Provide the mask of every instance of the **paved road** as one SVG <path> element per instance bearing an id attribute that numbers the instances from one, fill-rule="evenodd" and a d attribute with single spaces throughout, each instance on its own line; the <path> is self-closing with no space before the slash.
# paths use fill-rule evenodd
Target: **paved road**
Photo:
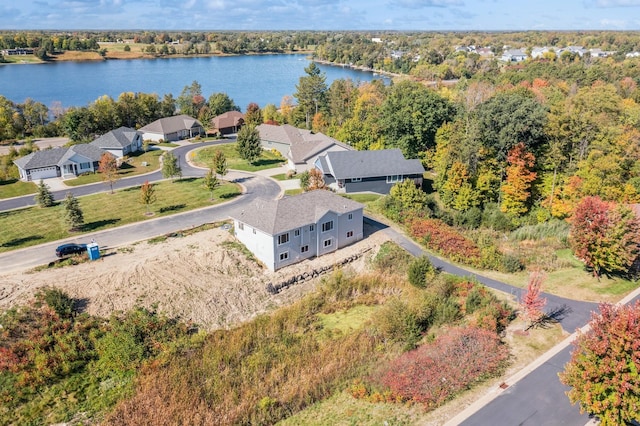
<path id="1" fill-rule="evenodd" d="M 93 238 L 102 247 L 114 247 L 162 235 L 207 223 L 228 219 L 231 208 L 239 208 L 243 206 L 249 206 L 257 198 L 273 199 L 280 195 L 281 189 L 279 185 L 271 179 L 246 173 L 233 171 L 229 173 L 225 178 L 242 184 L 246 190 L 244 194 L 229 202 L 214 206 L 165 217 L 135 223 L 90 234 L 86 234 L 62 241 L 58 241 L 0 254 L 0 272 L 10 272 L 30 268 L 48 263 L 55 260 L 55 248 L 63 242 L 88 242 Z"/>
<path id="2" fill-rule="evenodd" d="M 590 419 L 586 416 L 579 414 L 577 407 L 571 406 L 557 377 L 568 359 L 571 348 L 568 347 L 541 365 L 462 423 L 470 425 L 584 425 Z M 273 180 L 249 174 L 239 174 L 233 177 L 230 173 L 229 178 L 240 179 L 247 190 L 245 194 L 228 203 L 172 216 L 146 221 L 77 238 L 75 240 L 94 238 L 102 246 L 116 246 L 227 218 L 230 207 L 249 205 L 257 197 L 275 198 L 280 192 L 280 187 Z M 596 304 L 564 299 L 547 293 L 547 309 L 559 312 L 557 319 L 566 331 L 571 332 L 587 323 L 590 317 L 590 312 L 596 308 Z M 44 264 L 54 260 L 54 250 L 60 241 L 0 255 L 0 270 L 9 271 Z M 473 277 L 483 284 L 510 294 L 519 299 L 521 289 L 484 277 L 450 264 L 436 257 L 430 256 L 434 265 L 444 271 L 458 275 Z M 392 228 L 370 218 L 365 218 L 368 223 L 386 232 L 393 240 L 416 256 L 427 254 L 419 246 Z M 184 159 L 184 154 L 194 146 L 185 146 L 173 151 L 180 159 L 184 176 L 198 176 L 203 174 L 203 170 L 190 167 Z M 138 185 L 147 180 L 161 179 L 161 174 L 157 173 L 120 180 L 117 187 Z M 74 188 L 74 194 L 79 195 L 105 190 L 104 183 Z M 6 207 L 0 201 L 0 210 L 14 207 Z M 205 143 L 204 146 L 222 142 Z M 26 201 L 33 203 L 30 195 Z"/>
<path id="3" fill-rule="evenodd" d="M 591 420 L 587 414 L 580 414 L 578 407 L 571 405 L 565 392 L 569 389 L 560 383 L 557 374 L 564 369 L 564 365 L 569 361 L 572 346 L 568 346 L 542 363 L 521 379 L 517 381 L 461 423 L 451 422 L 452 425 L 457 424 L 479 426 L 543 426 L 568 425 L 583 426 Z M 470 276 L 487 286 L 512 295 L 519 301 L 522 289 L 473 273 L 428 254 L 418 245 L 395 230 L 370 218 L 365 218 L 367 222 L 386 233 L 398 244 L 415 256 L 428 255 L 434 265 L 444 271 L 460 276 Z M 546 312 L 557 312 L 556 318 L 566 332 L 572 333 L 589 322 L 592 311 L 597 310 L 597 304 L 566 299 L 550 294 L 543 294 L 547 299 Z"/>
<path id="4" fill-rule="evenodd" d="M 202 169 L 190 166 L 185 157 L 186 153 L 197 148 L 233 142 L 227 139 L 217 141 L 205 142 L 197 144 L 184 145 L 176 148 L 171 151 L 178 159 L 184 177 L 203 176 L 206 172 Z M 67 192 L 73 193 L 76 197 L 110 190 L 109 186 L 102 182 L 100 182 L 57 191 L 52 191 L 55 200 L 63 200 Z M 154 182 L 164 179 L 160 170 L 150 173 L 121 179 L 115 182 L 113 186 L 114 190 L 121 189 L 128 187 L 142 185 L 145 181 Z M 15 209 L 35 205 L 33 194 L 25 196 L 10 199 L 0 200 L 0 211 Z"/>

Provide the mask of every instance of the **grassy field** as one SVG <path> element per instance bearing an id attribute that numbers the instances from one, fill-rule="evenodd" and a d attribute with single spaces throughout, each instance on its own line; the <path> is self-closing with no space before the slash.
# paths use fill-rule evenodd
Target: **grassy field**
<path id="1" fill-rule="evenodd" d="M 104 193 L 79 198 L 79 203 L 84 215 L 85 224 L 80 233 L 92 232 L 136 222 L 147 220 L 151 217 L 165 216 L 219 203 L 240 194 L 241 190 L 237 184 L 226 183 L 218 187 L 214 193 L 214 199 L 210 201 L 210 192 L 203 187 L 201 179 L 181 179 L 174 182 L 164 181 L 154 185 L 158 201 L 151 206 L 152 216 L 145 216 L 146 207 L 139 202 L 140 196 L 139 186 L 118 191 L 114 194 Z M 76 234 L 68 231 L 68 227 L 64 221 L 64 206 L 60 203 L 50 208 L 33 207 L 0 213 L 0 227 L 3 231 L 0 235 L 0 253 L 65 238 Z"/>
<path id="2" fill-rule="evenodd" d="M 225 154 L 227 160 L 228 168 L 231 169 L 253 172 L 266 169 L 278 167 L 286 161 L 282 157 L 278 156 L 271 151 L 263 150 L 259 159 L 252 165 L 238 156 L 235 143 L 229 143 L 200 149 L 191 154 L 195 164 L 201 167 L 210 167 L 215 151 L 220 150 Z"/>
<path id="3" fill-rule="evenodd" d="M 26 182 L 19 180 L 15 180 L 13 181 L 4 181 L 0 182 L 0 199 L 3 199 L 21 196 L 25 195 L 34 194 L 38 191 L 35 183 L 31 182 Z"/>
<path id="4" fill-rule="evenodd" d="M 128 160 L 122 164 L 118 171 L 119 178 L 129 177 L 146 173 L 156 170 L 160 167 L 160 156 L 165 152 L 161 150 L 153 150 L 146 152 L 141 152 L 130 156 Z M 69 186 L 76 186 L 103 181 L 101 173 L 92 173 L 77 177 L 79 178 L 65 180 L 65 184 Z M 144 163 L 148 164 L 145 166 L 142 164 Z"/>

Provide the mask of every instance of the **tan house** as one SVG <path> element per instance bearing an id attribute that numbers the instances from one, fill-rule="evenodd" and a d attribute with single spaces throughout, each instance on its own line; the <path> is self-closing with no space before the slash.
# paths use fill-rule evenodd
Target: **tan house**
<path id="1" fill-rule="evenodd" d="M 198 120 L 187 115 L 178 115 L 176 116 L 166 117 L 155 121 L 139 129 L 142 134 L 143 140 L 157 141 L 176 141 L 205 135 L 205 130 L 202 124 Z"/>
<path id="2" fill-rule="evenodd" d="M 321 133 L 314 133 L 310 130 L 300 129 L 290 125 L 282 125 L 260 124 L 257 128 L 260 136 L 262 147 L 269 150 L 276 149 L 287 159 L 289 168 L 298 172 L 302 172 L 313 168 L 318 157 L 329 152 L 340 151 L 351 151 L 353 148 L 339 141 Z"/>
<path id="3" fill-rule="evenodd" d="M 212 119 L 212 128 L 216 131 L 221 135 L 225 135 L 237 133 L 244 123 L 244 114 L 238 111 L 229 111 L 217 116 Z"/>

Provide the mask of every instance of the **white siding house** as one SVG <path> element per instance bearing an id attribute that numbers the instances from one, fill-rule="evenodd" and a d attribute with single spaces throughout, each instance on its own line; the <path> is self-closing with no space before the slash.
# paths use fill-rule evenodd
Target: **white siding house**
<path id="1" fill-rule="evenodd" d="M 234 232 L 237 239 L 241 242 L 270 270 L 276 270 L 312 257 L 329 253 L 363 239 L 363 205 L 325 190 L 318 190 L 276 200 L 257 200 L 252 208 L 232 212 L 231 217 L 234 222 Z"/>

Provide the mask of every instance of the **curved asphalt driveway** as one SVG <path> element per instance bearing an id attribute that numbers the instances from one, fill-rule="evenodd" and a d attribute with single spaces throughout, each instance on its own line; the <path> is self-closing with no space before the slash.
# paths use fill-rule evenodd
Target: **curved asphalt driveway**
<path id="1" fill-rule="evenodd" d="M 204 176 L 205 170 L 191 166 L 186 160 L 186 155 L 188 152 L 198 148 L 209 146 L 229 143 L 234 141 L 228 139 L 181 146 L 176 148 L 171 151 L 178 159 L 184 177 L 189 177 Z M 110 187 L 101 181 L 97 183 L 89 184 L 52 192 L 55 200 L 62 200 L 69 191 L 76 197 L 102 192 L 109 191 Z M 153 182 L 165 179 L 164 178 L 160 169 L 150 173 L 120 179 L 114 183 L 113 188 L 115 190 L 141 185 L 146 181 Z M 16 209 L 35 205 L 34 194 L 23 196 L 10 199 L 0 200 L 0 211 Z"/>

